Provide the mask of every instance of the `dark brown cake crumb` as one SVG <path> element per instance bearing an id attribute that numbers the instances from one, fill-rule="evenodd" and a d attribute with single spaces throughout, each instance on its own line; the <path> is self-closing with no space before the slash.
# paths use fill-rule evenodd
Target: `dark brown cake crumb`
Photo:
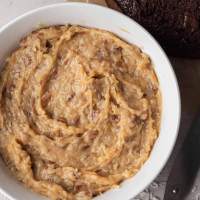
<path id="1" fill-rule="evenodd" d="M 158 40 L 169 55 L 196 58 L 200 58 L 200 0 L 115 0 L 124 13 L 129 16 L 135 20 L 143 26 Z"/>

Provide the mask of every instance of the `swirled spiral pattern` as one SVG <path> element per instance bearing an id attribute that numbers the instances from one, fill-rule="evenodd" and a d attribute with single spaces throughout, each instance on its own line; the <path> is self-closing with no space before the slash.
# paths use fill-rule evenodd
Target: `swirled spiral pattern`
<path id="1" fill-rule="evenodd" d="M 5 162 L 16 177 L 33 190 L 56 200 L 90 199 L 94 196 L 116 186 L 122 181 L 135 174 L 148 158 L 159 131 L 161 109 L 160 108 L 160 96 L 159 85 L 150 60 L 138 47 L 128 44 L 109 32 L 95 29 L 76 26 L 54 26 L 35 31 L 22 40 L 18 49 L 11 54 L 1 74 L 0 87 L 0 153 Z"/>

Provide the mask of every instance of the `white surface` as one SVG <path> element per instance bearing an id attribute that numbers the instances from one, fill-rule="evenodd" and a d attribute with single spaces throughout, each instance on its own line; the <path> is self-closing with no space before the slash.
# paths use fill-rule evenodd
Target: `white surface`
<path id="1" fill-rule="evenodd" d="M 14 48 L 23 35 L 32 30 L 40 24 L 54 24 L 69 23 L 80 24 L 84 26 L 89 26 L 101 28 L 114 32 L 118 35 L 130 42 L 136 44 L 149 54 L 155 66 L 155 69 L 159 79 L 163 97 L 163 114 L 161 126 L 161 132 L 149 160 L 145 164 L 138 174 L 133 178 L 123 183 L 120 189 L 109 191 L 96 199 L 109 200 L 113 199 L 118 200 L 124 200 L 129 199 L 137 194 L 145 188 L 158 174 L 166 162 L 170 154 L 176 139 L 180 113 L 179 94 L 177 88 L 177 84 L 171 67 L 163 52 L 158 45 L 146 31 L 131 20 L 123 15 L 105 8 L 84 4 L 85 5 L 72 4 L 62 5 L 45 9 L 41 9 L 37 11 L 19 19 L 2 30 L 0 30 L 0 44 L 5 48 L 0 48 L 0 60 Z M 33 194 L 19 184 L 9 176 L 6 170 L 0 162 L 0 187 L 9 194 L 19 200 L 45 199 L 39 197 L 35 194 Z"/>
<path id="2" fill-rule="evenodd" d="M 9 200 L 9 198 L 7 198 L 7 197 L 2 194 L 4 193 L 0 193 L 0 200 Z"/>
<path id="3" fill-rule="evenodd" d="M 65 0 L 0 0 L 0 26 L 1 26 L 7 23 L 11 20 L 20 15 L 32 9 L 38 8 L 38 7 L 61 2 L 65 2 Z"/>

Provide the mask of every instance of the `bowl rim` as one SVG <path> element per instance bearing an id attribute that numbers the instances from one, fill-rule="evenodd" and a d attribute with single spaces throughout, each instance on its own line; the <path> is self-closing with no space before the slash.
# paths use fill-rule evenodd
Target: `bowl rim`
<path id="1" fill-rule="evenodd" d="M 64 2 L 60 3 L 56 3 L 39 7 L 26 12 L 25 13 L 18 16 L 7 23 L 0 28 L 0 35 L 1 37 L 1 33 L 14 24 L 22 19 L 27 17 L 33 14 L 41 11 L 45 11 L 46 9 L 55 8 L 66 6 L 78 6 L 85 7 L 86 10 L 89 7 L 97 8 L 105 10 L 109 12 L 117 14 L 120 17 L 130 21 L 130 23 L 134 23 L 151 39 L 153 43 L 155 43 L 165 58 L 167 64 L 170 71 L 175 84 L 174 83 L 174 88 L 176 92 L 177 98 L 177 117 L 176 130 L 174 131 L 175 135 L 174 134 L 174 139 L 171 143 L 171 145 L 168 149 L 168 152 L 165 153 L 165 158 L 162 163 L 157 168 L 156 172 L 154 172 L 154 176 L 146 181 L 144 185 L 143 183 L 143 188 L 138 189 L 137 194 L 143 191 L 158 175 L 162 170 L 170 157 L 175 145 L 177 139 L 180 126 L 181 114 L 181 99 L 179 87 L 177 79 L 173 68 L 170 62 L 168 57 L 163 49 L 154 37 L 142 26 L 134 20 L 120 12 L 104 6 L 92 3 L 80 2 Z M 7 197 L 11 200 L 18 200 L 4 189 L 0 187 L 0 193 Z"/>

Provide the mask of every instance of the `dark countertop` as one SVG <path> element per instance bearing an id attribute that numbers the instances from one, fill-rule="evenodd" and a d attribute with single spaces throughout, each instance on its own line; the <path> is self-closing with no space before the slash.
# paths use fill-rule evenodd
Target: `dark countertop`
<path id="1" fill-rule="evenodd" d="M 200 110 L 200 60 L 193 60 L 177 58 L 170 58 L 171 62 L 175 71 L 179 84 L 181 94 L 182 112 L 181 121 L 178 138 L 173 152 L 168 162 L 165 167 L 160 174 L 152 184 L 143 192 L 136 198 L 133 200 L 162 200 L 164 195 L 165 187 L 167 179 L 174 160 L 176 156 L 179 151 L 183 141 L 185 137 L 188 133 L 188 131 L 196 113 Z M 200 200 L 200 171 L 197 176 L 192 190 L 189 195 L 184 200 Z"/>
<path id="2" fill-rule="evenodd" d="M 189 60 L 183 59 L 171 58 L 171 61 L 177 76 L 181 92 L 182 106 L 182 115 L 180 129 L 178 138 L 173 152 L 168 162 L 165 167 L 160 174 L 152 184 L 134 200 L 161 200 L 163 199 L 166 182 L 172 165 L 175 158 L 187 133 L 195 114 L 200 107 L 200 60 Z M 22 0 L 1 0 L 0 7 L 0 27 L 12 19 L 21 14 L 29 10 L 45 5 L 58 2 L 64 2 L 67 0 L 36 0 L 32 1 Z M 191 192 L 189 196 L 184 199 L 189 200 L 200 200 L 200 172 L 196 179 L 196 181 Z M 90 2 L 94 2 L 99 3 L 105 0 L 84 0 Z M 2 199 L 1 194 L 0 196 L 0 200 Z M 76 1 L 82 1 L 78 0 Z"/>

